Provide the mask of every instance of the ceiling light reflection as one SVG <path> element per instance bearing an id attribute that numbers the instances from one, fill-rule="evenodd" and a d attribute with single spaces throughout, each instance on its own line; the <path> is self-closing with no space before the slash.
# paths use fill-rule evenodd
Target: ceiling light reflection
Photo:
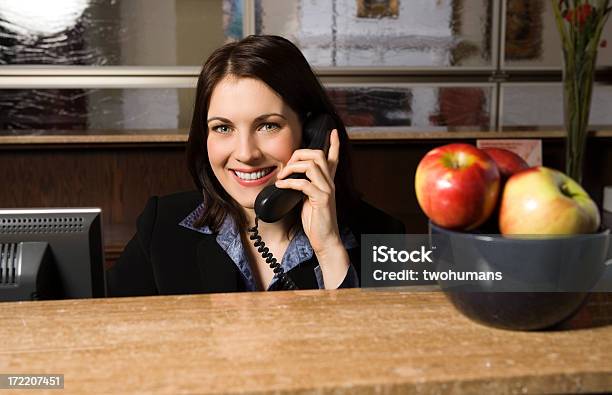
<path id="1" fill-rule="evenodd" d="M 31 36 L 50 36 L 69 29 L 73 27 L 81 16 L 89 4 L 90 0 L 0 0 L 0 25 L 6 29 L 22 35 Z"/>

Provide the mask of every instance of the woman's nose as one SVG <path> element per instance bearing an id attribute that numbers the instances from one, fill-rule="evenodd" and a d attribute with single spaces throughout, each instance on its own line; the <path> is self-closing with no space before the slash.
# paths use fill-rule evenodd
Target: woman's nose
<path id="1" fill-rule="evenodd" d="M 262 157 L 262 153 L 258 145 L 256 138 L 251 133 L 245 132 L 247 133 L 238 133 L 237 145 L 235 151 L 235 155 L 236 159 L 243 163 L 247 162 L 251 162 L 261 158 Z"/>

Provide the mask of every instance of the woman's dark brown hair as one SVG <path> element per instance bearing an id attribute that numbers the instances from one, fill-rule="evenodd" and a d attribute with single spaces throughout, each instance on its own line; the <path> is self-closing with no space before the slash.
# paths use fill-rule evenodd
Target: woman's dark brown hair
<path id="1" fill-rule="evenodd" d="M 251 35 L 240 41 L 227 44 L 215 50 L 205 63 L 199 77 L 192 121 L 186 152 L 189 170 L 197 188 L 202 191 L 206 209 L 196 222 L 196 226 L 208 225 L 214 232 L 218 231 L 226 216 L 231 215 L 239 227 L 247 226 L 245 216 L 240 206 L 223 188 L 215 176 L 209 162 L 206 140 L 208 135 L 207 117 L 210 99 L 214 88 L 224 77 L 229 76 L 258 79 L 264 82 L 280 96 L 299 117 L 302 124 L 308 114 L 329 113 L 336 122 L 340 143 L 339 161 L 335 177 L 337 211 L 339 224 L 343 224 L 349 211 L 357 205 L 358 195 L 353 186 L 349 154 L 349 143 L 346 130 L 322 86 L 299 49 L 289 41 L 279 36 L 265 35 Z"/>

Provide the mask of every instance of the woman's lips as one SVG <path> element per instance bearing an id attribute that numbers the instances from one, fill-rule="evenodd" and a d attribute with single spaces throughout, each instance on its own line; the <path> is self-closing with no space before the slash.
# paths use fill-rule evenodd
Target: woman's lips
<path id="1" fill-rule="evenodd" d="M 277 169 L 276 167 L 266 175 L 258 179 L 254 180 L 244 180 L 237 176 L 235 170 L 248 173 L 253 173 L 253 171 L 246 171 L 239 169 L 230 169 L 231 176 L 241 185 L 247 187 L 251 187 L 260 186 L 266 184 L 275 174 Z M 267 168 L 257 169 L 260 170 Z"/>

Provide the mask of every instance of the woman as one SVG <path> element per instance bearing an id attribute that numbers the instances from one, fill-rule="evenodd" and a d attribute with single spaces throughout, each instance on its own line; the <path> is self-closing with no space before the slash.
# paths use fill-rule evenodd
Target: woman
<path id="1" fill-rule="evenodd" d="M 227 44 L 215 51 L 204 65 L 198 81 L 194 111 L 187 149 L 188 166 L 198 191 L 151 198 L 138 221 L 137 232 L 117 262 L 107 274 L 107 291 L 109 296 L 124 296 L 266 290 L 322 288 L 359 287 L 360 252 L 358 242 L 362 233 L 403 233 L 403 224 L 361 201 L 353 187 L 349 162 L 347 133 L 325 92 L 300 51 L 286 39 L 276 36 L 250 36 L 238 42 Z M 286 274 L 284 279 L 280 269 L 265 259 L 249 237 L 249 231 L 255 223 L 254 200 L 265 186 L 273 184 L 282 189 L 294 189 L 304 193 L 303 202 L 276 223 L 258 221 L 257 231 Z M 302 129 L 304 121 L 317 114 L 329 114 L 337 127 L 331 132 L 329 151 L 299 148 L 307 142 Z M 286 179 L 292 173 L 305 173 L 308 179 Z"/>

